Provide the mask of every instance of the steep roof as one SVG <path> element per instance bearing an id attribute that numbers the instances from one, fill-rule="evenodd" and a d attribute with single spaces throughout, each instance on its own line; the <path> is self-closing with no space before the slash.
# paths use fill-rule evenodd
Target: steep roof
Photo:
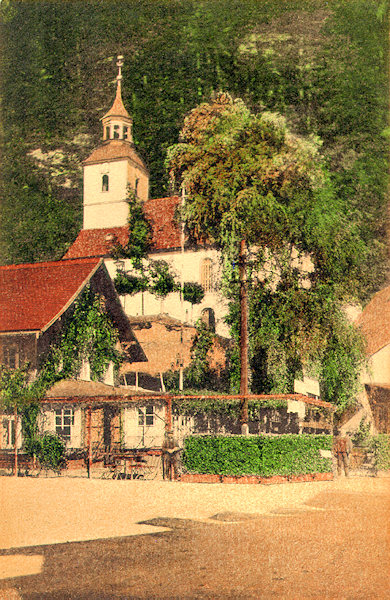
<path id="1" fill-rule="evenodd" d="M 93 164 L 118 159 L 129 159 L 147 171 L 147 167 L 145 163 L 137 153 L 133 145 L 127 141 L 114 139 L 104 143 L 93 151 L 83 162 L 84 165 Z"/>
<path id="2" fill-rule="evenodd" d="M 177 196 L 148 200 L 143 203 L 144 212 L 152 227 L 152 251 L 172 250 L 180 247 L 181 242 L 180 231 L 179 227 L 174 218 L 177 207 L 180 201 Z M 128 242 L 128 226 L 122 227 L 118 227 L 98 229 L 87 229 L 81 230 L 75 241 L 64 256 L 64 259 L 69 259 L 81 257 L 104 256 L 108 256 L 115 239 L 124 245 Z"/>
<path id="3" fill-rule="evenodd" d="M 99 259 L 84 258 L 76 260 L 14 265 L 0 267 L 0 332 L 41 331 L 47 329 L 70 305 L 89 281 L 103 262 Z"/>
<path id="4" fill-rule="evenodd" d="M 390 343 L 390 285 L 376 294 L 365 308 L 356 323 L 360 328 L 366 340 L 366 347 L 367 353 L 370 357 L 382 348 Z"/>
<path id="5" fill-rule="evenodd" d="M 105 119 L 108 117 L 123 117 L 132 120 L 124 105 L 122 100 L 121 93 L 121 85 L 119 80 L 117 84 L 116 96 L 113 104 L 110 110 L 103 116 L 101 120 Z"/>

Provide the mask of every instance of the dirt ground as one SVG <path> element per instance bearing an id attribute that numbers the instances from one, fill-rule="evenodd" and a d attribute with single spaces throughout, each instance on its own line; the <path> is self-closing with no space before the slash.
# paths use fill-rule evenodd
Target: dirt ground
<path id="1" fill-rule="evenodd" d="M 390 479 L 354 478 L 332 482 L 275 485 L 271 486 L 186 484 L 162 482 L 75 482 L 52 480 L 34 482 L 2 478 L 3 515 L 13 518 L 24 507 L 24 515 L 19 515 L 18 527 L 27 531 L 24 542 L 10 546 L 4 528 L 1 536 L 0 567 L 3 571 L 0 589 L 0 600 L 45 600 L 216 599 L 322 599 L 386 599 L 390 597 L 389 543 Z M 78 513 L 94 525 L 94 514 L 102 503 L 112 511 L 104 519 L 114 534 L 107 539 L 91 539 L 87 529 L 77 537 L 86 541 L 37 545 L 38 533 L 43 528 L 41 539 L 48 538 L 51 527 L 60 542 L 70 535 L 72 521 L 78 527 Z M 45 498 L 49 499 L 46 516 L 33 512 L 43 507 Z M 69 516 L 68 529 L 60 526 L 66 512 Z M 117 520 L 124 522 L 122 534 L 115 530 Z M 138 534 L 144 530 L 130 529 L 148 527 L 146 536 Z M 28 539 L 36 541 L 30 547 L 25 544 Z M 57 528 L 54 517 L 57 512 Z"/>

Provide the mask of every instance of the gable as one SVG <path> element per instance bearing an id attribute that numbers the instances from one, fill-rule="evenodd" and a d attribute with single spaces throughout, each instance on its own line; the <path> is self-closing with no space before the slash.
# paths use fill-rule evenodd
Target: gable
<path id="1" fill-rule="evenodd" d="M 62 261 L 14 265 L 0 267 L 0 332 L 33 331 L 42 331 L 46 329 L 64 312 L 90 280 L 101 264 L 101 260 L 96 259 L 81 259 L 70 261 Z"/>

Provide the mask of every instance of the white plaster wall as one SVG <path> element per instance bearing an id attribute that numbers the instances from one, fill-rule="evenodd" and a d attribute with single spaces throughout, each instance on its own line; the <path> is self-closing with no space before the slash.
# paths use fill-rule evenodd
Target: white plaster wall
<path id="1" fill-rule="evenodd" d="M 80 448 L 82 444 L 81 428 L 82 412 L 81 408 L 73 406 L 74 414 L 74 424 L 71 428 L 71 440 L 67 444 L 67 448 Z M 55 409 L 48 408 L 43 411 L 39 417 L 39 428 L 42 434 L 43 433 L 49 432 L 54 434 L 56 430 L 55 421 Z M 62 405 L 68 409 L 69 405 Z"/>
<path id="2" fill-rule="evenodd" d="M 126 448 L 159 447 L 161 447 L 164 439 L 165 427 L 165 411 L 164 407 L 154 406 L 154 421 L 153 425 L 138 425 L 138 405 L 124 408 L 124 442 Z"/>
<path id="3" fill-rule="evenodd" d="M 144 201 L 149 198 L 149 176 L 142 170 L 136 167 L 129 162 L 128 165 L 128 172 L 127 177 L 128 183 L 133 190 L 135 189 L 135 185 L 136 179 L 138 179 L 137 196 L 140 200 Z"/>
<path id="4" fill-rule="evenodd" d="M 205 293 L 204 299 L 200 304 L 192 306 L 189 302 L 181 302 L 179 292 L 171 293 L 162 300 L 149 293 L 139 293 L 132 296 L 128 295 L 120 297 L 126 314 L 130 316 L 168 314 L 172 317 L 188 323 L 195 323 L 201 316 L 203 309 L 210 308 L 214 309 L 216 324 L 216 334 L 229 338 L 229 328 L 224 322 L 224 318 L 227 313 L 228 307 L 227 301 L 218 291 Z M 201 283 L 201 269 L 202 261 L 206 258 L 211 258 L 213 278 L 217 291 L 221 280 L 222 270 L 220 262 L 220 253 L 213 249 L 202 249 L 197 251 L 187 250 L 183 253 L 179 251 L 175 252 L 152 254 L 148 256 L 153 260 L 164 260 L 170 265 L 171 271 L 176 277 L 177 283 L 186 282 L 196 282 Z M 112 260 L 105 260 L 111 278 L 115 278 L 116 272 L 116 266 Z M 131 270 L 131 261 L 125 261 L 124 270 Z"/>
<path id="5" fill-rule="evenodd" d="M 126 225 L 129 212 L 128 205 L 126 201 L 127 194 L 128 172 L 128 160 L 121 160 L 102 164 L 88 165 L 84 167 L 84 229 L 102 228 L 106 228 Z M 105 173 L 109 178 L 109 190 L 105 192 L 102 189 L 102 178 Z"/>
<path id="6" fill-rule="evenodd" d="M 7 431 L 9 431 L 9 427 L 12 427 L 11 423 L 14 422 L 14 415 L 6 415 L 2 414 L 1 417 L 2 424 L 1 435 L 1 443 L 0 448 L 9 450 L 14 449 L 15 445 L 11 443 L 7 444 Z M 19 449 L 22 447 L 23 441 L 21 420 L 20 416 L 17 420 L 17 424 L 15 433 L 16 443 L 17 448 Z"/>
<path id="7" fill-rule="evenodd" d="M 390 383 L 390 344 L 381 349 L 370 357 L 367 370 L 364 371 L 362 377 L 363 383 Z"/>

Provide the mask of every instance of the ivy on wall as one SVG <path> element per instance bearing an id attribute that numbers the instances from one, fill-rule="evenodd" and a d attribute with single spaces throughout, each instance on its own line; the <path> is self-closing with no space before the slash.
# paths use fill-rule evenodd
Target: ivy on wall
<path id="1" fill-rule="evenodd" d="M 40 434 L 38 428 L 38 416 L 40 412 L 40 401 L 48 390 L 54 383 L 63 379 L 77 377 L 84 361 L 89 361 L 91 377 L 94 380 L 102 379 L 111 361 L 117 369 L 121 361 L 121 353 L 117 350 L 118 334 L 105 310 L 104 299 L 87 287 L 75 303 L 72 311 L 68 314 L 59 340 L 52 345 L 35 379 L 31 379 L 30 367 L 28 363 L 17 369 L 0 368 L 0 401 L 5 410 L 16 410 L 21 417 L 25 451 L 32 456 L 36 456 L 46 464 L 58 468 L 63 463 L 62 458 L 65 448 L 60 439 L 55 440 L 53 434 Z"/>

